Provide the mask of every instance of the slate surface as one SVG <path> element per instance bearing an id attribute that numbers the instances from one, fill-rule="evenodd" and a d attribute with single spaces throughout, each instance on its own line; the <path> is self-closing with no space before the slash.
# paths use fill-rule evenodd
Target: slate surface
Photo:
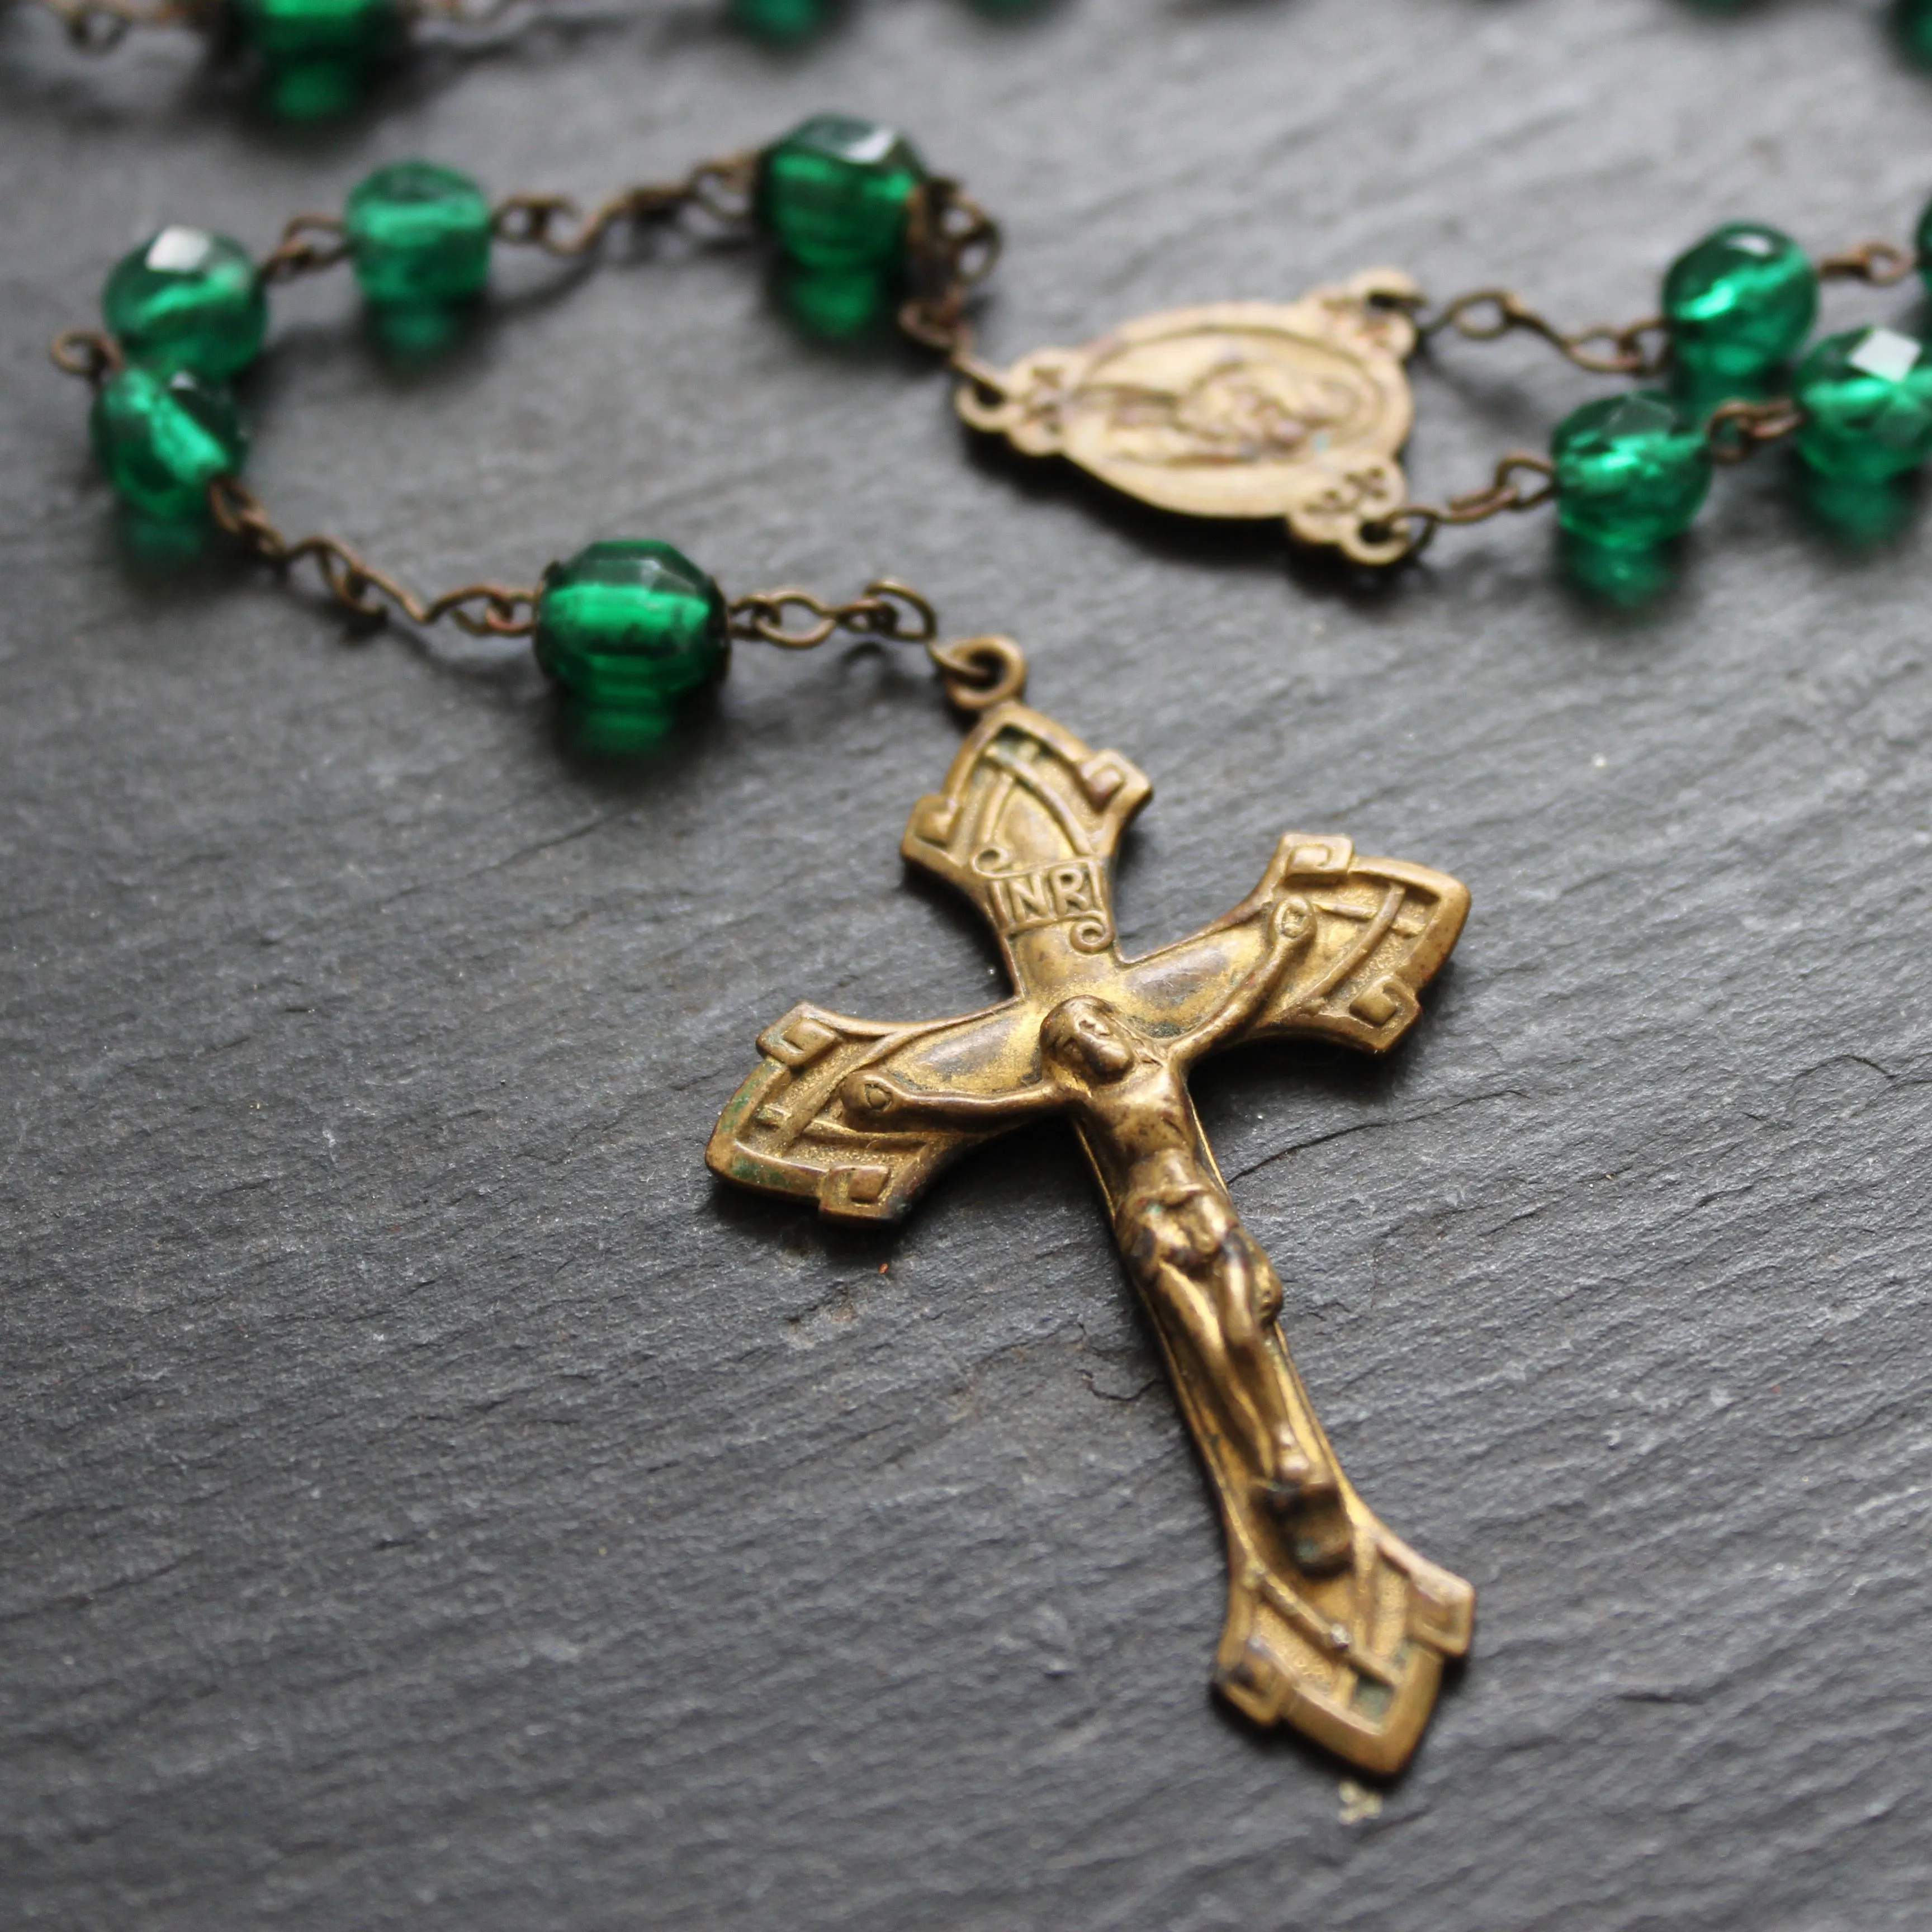
<path id="1" fill-rule="evenodd" d="M 745 652 L 715 712 L 653 760 L 586 758 L 515 652 L 344 634 L 314 602 L 220 558 L 172 571 L 130 556 L 88 468 L 83 400 L 45 364 L 114 256 L 168 218 L 265 245 L 369 166 L 423 153 L 588 196 L 754 140 L 826 104 L 888 112 L 1006 218 L 988 352 L 1078 339 L 1139 310 L 1285 293 L 1379 262 L 1444 290 L 1493 279 L 1578 320 L 1642 314 L 1667 256 L 1708 223 L 1745 212 L 1820 247 L 1905 230 L 1931 184 L 1932 84 L 1899 65 L 1868 8 L 1826 3 L 1712 18 L 1658 0 L 1078 1 L 1007 22 L 939 3 L 874 4 L 804 54 L 776 59 L 720 37 L 699 14 L 512 36 L 500 56 L 430 63 L 363 123 L 305 141 L 254 124 L 166 40 L 86 63 L 18 12 L 4 22 L 5 1071 L 4 1898 L 35 1928 L 1361 1928 L 1361 1932 L 1880 1932 L 1926 1924 L 1930 532 L 1856 555 L 1797 506 L 1784 464 L 1722 478 L 1678 584 L 1634 615 L 1565 589 L 1546 524 L 1483 530 L 1378 592 L 1295 568 L 1268 532 L 1203 532 L 970 450 L 918 358 L 801 344 L 741 258 L 620 263 L 567 288 L 516 263 L 497 314 L 444 362 L 386 368 L 339 278 L 280 304 L 250 476 L 287 524 L 325 526 L 423 583 L 518 578 L 590 535 L 670 534 L 735 586 L 853 587 L 882 568 L 925 586 L 958 629 L 1004 627 L 1031 647 L 1036 698 L 1155 778 L 1124 885 L 1132 940 L 1174 934 L 1232 902 L 1288 825 L 1454 872 L 1475 896 L 1465 942 L 1410 1046 L 1391 1064 L 1252 1055 L 1204 1082 L 1204 1112 L 1244 1211 L 1288 1279 L 1294 1351 L 1348 1468 L 1392 1527 L 1476 1583 L 1478 1639 L 1378 1815 L 1339 1790 L 1341 1766 L 1292 1741 L 1261 1742 L 1210 1701 L 1216 1532 L 1071 1144 L 1051 1132 L 984 1154 L 896 1240 L 732 1196 L 699 1158 L 752 1041 L 795 998 L 912 1018 L 992 989 L 990 954 L 894 854 L 957 740 L 911 669 Z M 1425 490 L 1473 481 L 1598 386 L 1531 347 L 1456 350 L 1419 376 Z M 1908 316 L 1901 295 L 1833 297 L 1832 314 Z"/>

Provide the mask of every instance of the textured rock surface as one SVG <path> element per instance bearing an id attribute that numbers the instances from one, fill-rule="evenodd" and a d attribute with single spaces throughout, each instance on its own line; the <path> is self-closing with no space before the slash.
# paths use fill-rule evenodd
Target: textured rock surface
<path id="1" fill-rule="evenodd" d="M 500 57 L 430 65 L 343 134 L 297 142 L 254 126 L 165 40 L 84 64 L 37 17 L 0 22 L 5 469 L 1 1888 L 13 1924 L 226 1928 L 1359 1928 L 1359 1932 L 1886 1932 L 1920 1925 L 1931 1882 L 1927 1176 L 1932 1150 L 1932 995 L 1924 971 L 1932 531 L 1858 557 L 1806 523 L 1776 460 L 1722 478 L 1676 588 L 1648 612 L 1606 614 L 1568 592 L 1544 524 L 1518 521 L 1440 544 L 1435 560 L 1378 592 L 1287 566 L 1272 536 L 1199 532 L 968 449 L 916 358 L 800 344 L 725 254 L 615 265 L 569 286 L 513 264 L 494 316 L 443 364 L 387 368 L 354 327 L 344 278 L 282 299 L 260 377 L 254 480 L 284 521 L 364 542 L 414 580 L 526 580 L 596 534 L 665 535 L 738 586 L 908 576 L 961 628 L 1008 628 L 1032 648 L 1042 704 L 1155 778 L 1124 884 L 1130 938 L 1175 934 L 1238 897 L 1280 829 L 1346 829 L 1364 846 L 1454 870 L 1476 910 L 1413 1044 L 1392 1065 L 1256 1054 L 1204 1083 L 1209 1124 L 1245 1213 L 1290 1284 L 1293 1345 L 1348 1467 L 1397 1532 L 1477 1583 L 1477 1651 L 1408 1774 L 1365 1809 L 1315 1752 L 1256 1738 L 1210 1702 L 1220 1551 L 1199 1478 L 1066 1141 L 1050 1133 L 986 1154 L 940 1189 L 896 1240 L 832 1234 L 712 1186 L 699 1151 L 754 1034 L 795 998 L 914 1017 L 974 1001 L 993 984 L 977 934 L 937 896 L 908 889 L 894 856 L 908 805 L 956 741 L 907 666 L 743 653 L 715 716 L 640 768 L 596 763 L 562 740 L 526 664 L 478 648 L 353 640 L 313 604 L 224 560 L 166 571 L 118 540 L 54 328 L 88 318 L 116 256 L 166 218 L 264 245 L 379 160 L 422 152 L 487 179 L 595 195 L 832 105 L 894 115 L 1006 218 L 1010 252 L 986 318 L 989 352 L 1013 354 L 1163 304 L 1286 292 L 1387 261 L 1441 289 L 1501 280 L 1577 320 L 1640 314 L 1684 242 L 1720 218 L 1754 215 L 1819 247 L 1906 230 L 1931 178 L 1932 84 L 1900 68 L 1870 10 L 1801 0 L 1722 20 L 1654 0 L 1078 1 L 1026 22 L 874 4 L 792 58 L 720 39 L 697 14 L 514 38 Z M 1596 391 L 1532 346 L 1456 350 L 1420 376 L 1419 487 L 1472 481 Z M 1827 317 L 1904 314 L 1900 296 L 1833 296 Z"/>

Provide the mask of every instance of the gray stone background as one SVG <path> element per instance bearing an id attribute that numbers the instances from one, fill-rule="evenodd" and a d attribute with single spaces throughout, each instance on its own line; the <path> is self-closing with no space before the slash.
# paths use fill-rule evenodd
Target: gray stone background
<path id="1" fill-rule="evenodd" d="M 1932 998 L 1924 972 L 1932 531 L 1858 553 L 1808 518 L 1783 458 L 1723 476 L 1671 591 L 1619 613 L 1566 588 L 1546 521 L 1451 536 L 1425 566 L 1369 588 L 1289 561 L 1272 532 L 1192 528 L 970 446 L 918 356 L 814 348 L 730 252 L 662 250 L 568 283 L 528 260 L 503 267 L 493 312 L 427 369 L 373 354 L 340 275 L 291 292 L 247 401 L 251 478 L 286 526 L 329 527 L 424 584 L 536 571 L 598 534 L 673 538 L 728 584 L 845 591 L 889 569 L 926 587 L 956 629 L 1005 628 L 1034 656 L 1039 702 L 1154 776 L 1124 878 L 1130 941 L 1177 934 L 1238 898 L 1279 830 L 1340 830 L 1456 873 L 1476 910 L 1413 1042 L 1392 1064 L 1255 1052 L 1202 1083 L 1236 1196 L 1288 1280 L 1293 1346 L 1348 1467 L 1390 1524 L 1480 1592 L 1478 1642 L 1409 1774 L 1364 1801 L 1316 1751 L 1256 1737 L 1206 1688 L 1222 1606 L 1215 1521 L 1070 1142 L 1043 1131 L 1000 1145 L 938 1188 L 896 1238 L 860 1240 L 731 1196 L 700 1159 L 759 1028 L 796 999 L 915 1018 L 992 991 L 992 956 L 895 856 L 911 799 L 937 779 L 957 732 L 909 663 L 742 654 L 719 702 L 668 748 L 627 766 L 590 757 L 517 652 L 389 633 L 357 640 L 314 601 L 223 555 L 169 568 L 130 553 L 46 338 L 92 314 L 107 267 L 171 218 L 266 245 L 381 160 L 422 154 L 485 179 L 594 194 L 768 136 L 821 105 L 886 115 L 1004 218 L 1009 252 L 984 314 L 1001 358 L 1185 302 L 1286 294 L 1393 262 L 1437 290 L 1510 281 L 1577 321 L 1643 313 L 1661 265 L 1719 218 L 1750 214 L 1819 248 L 1904 232 L 1932 188 L 1932 84 L 1847 0 L 1768 4 L 1724 18 L 1664 0 L 1076 0 L 1024 20 L 943 0 L 873 0 L 821 43 L 777 57 L 724 34 L 702 10 L 516 33 L 400 79 L 363 119 L 320 136 L 278 134 L 160 37 L 85 62 L 16 10 L 2 22 L 5 1213 L 2 1917 L 33 1928 L 1361 1928 L 1361 1932 L 1866 1932 L 1932 1923 L 1924 1662 Z M 1531 345 L 1454 349 L 1420 370 L 1419 488 L 1472 482 L 1602 387 Z M 1831 313 L 1910 317 L 1906 294 L 1834 294 Z"/>

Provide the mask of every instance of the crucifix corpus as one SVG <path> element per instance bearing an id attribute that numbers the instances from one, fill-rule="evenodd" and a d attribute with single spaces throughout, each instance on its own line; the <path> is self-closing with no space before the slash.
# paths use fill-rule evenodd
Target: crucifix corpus
<path id="1" fill-rule="evenodd" d="M 849 1018 L 802 1003 L 759 1037 L 764 1059 L 721 1114 L 706 1157 L 720 1176 L 769 1192 L 814 1198 L 824 1215 L 845 1222 L 896 1220 L 944 1165 L 996 1133 L 1048 1114 L 1069 1119 L 1090 1159 L 1125 1267 L 1144 1299 L 1180 1408 L 1221 1502 L 1230 1564 L 1228 1613 L 1213 1675 L 1216 1688 L 1256 1722 L 1288 1722 L 1363 1768 L 1391 1773 L 1407 1761 L 1432 1711 L 1444 1660 L 1468 1648 L 1474 1592 L 1392 1535 L 1363 1503 L 1338 1465 L 1280 1331 L 1280 1280 L 1238 1218 L 1190 1099 L 1188 1072 L 1205 1054 L 1257 1039 L 1321 1037 L 1379 1053 L 1394 1044 L 1418 1016 L 1417 993 L 1448 956 L 1467 913 L 1467 890 L 1446 874 L 1398 861 L 1358 858 L 1346 838 L 1286 834 L 1254 892 L 1203 930 L 1134 961 L 1119 954 L 1110 896 L 1112 862 L 1124 829 L 1152 794 L 1148 779 L 1116 752 L 1096 752 L 1039 712 L 1010 700 L 985 713 L 958 752 L 940 792 L 919 802 L 902 843 L 904 856 L 966 893 L 996 932 L 1015 993 L 970 1016 L 902 1025 Z"/>

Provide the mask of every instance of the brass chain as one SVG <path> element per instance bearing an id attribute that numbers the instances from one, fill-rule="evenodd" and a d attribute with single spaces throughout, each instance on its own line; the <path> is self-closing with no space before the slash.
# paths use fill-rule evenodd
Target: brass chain
<path id="1" fill-rule="evenodd" d="M 1546 458 L 1520 450 L 1501 458 L 1489 484 L 1449 497 L 1443 504 L 1408 503 L 1362 526 L 1363 534 L 1371 543 L 1383 541 L 1406 526 L 1418 526 L 1403 555 L 1412 556 L 1420 552 L 1441 526 L 1471 525 L 1501 514 L 1523 512 L 1540 507 L 1553 498 L 1556 490 L 1554 465 Z M 1526 484 L 1523 477 L 1534 477 L 1537 481 Z"/>
<path id="2" fill-rule="evenodd" d="M 990 274 L 998 259 L 1002 237 L 998 224 L 956 181 L 933 176 L 924 181 L 912 197 L 908 218 L 907 256 L 910 295 L 898 311 L 898 326 L 915 341 L 946 354 L 957 364 L 970 356 L 970 329 L 964 314 L 970 291 Z"/>
<path id="3" fill-rule="evenodd" d="M 537 589 L 482 583 L 466 585 L 428 600 L 418 596 L 336 538 L 322 534 L 290 539 L 275 526 L 259 499 L 236 478 L 225 476 L 208 485 L 209 508 L 218 526 L 255 555 L 284 572 L 306 559 L 314 560 L 326 591 L 335 602 L 358 618 L 380 622 L 394 610 L 424 627 L 448 616 L 471 634 L 509 637 L 529 635 L 534 628 Z"/>
<path id="4" fill-rule="evenodd" d="M 809 591 L 790 586 L 740 596 L 728 604 L 733 636 L 794 650 L 814 649 L 841 632 L 877 642 L 922 644 L 942 680 L 949 703 L 968 712 L 978 712 L 1024 694 L 1027 662 L 1020 646 L 1010 638 L 989 634 L 943 644 L 938 642 L 937 614 L 927 598 L 899 580 L 881 578 L 868 584 L 860 597 L 842 604 L 832 604 Z M 801 614 L 803 622 L 788 621 Z"/>
<path id="5" fill-rule="evenodd" d="M 904 584 L 881 578 L 854 602 L 836 606 L 795 587 L 752 593 L 729 605 L 732 634 L 795 650 L 814 647 L 836 633 L 927 645 L 956 704 L 992 703 L 1024 686 L 1024 662 L 1010 640 L 982 639 L 940 647 L 932 607 Z M 331 597 L 356 616 L 379 620 L 394 609 L 419 625 L 448 617 L 476 635 L 527 635 L 535 628 L 536 589 L 477 583 L 424 600 L 332 536 L 287 538 L 238 479 L 224 477 L 208 487 L 215 522 L 262 559 L 283 569 L 312 559 Z M 989 394 L 1003 393 L 1004 374 L 975 357 L 964 311 L 970 290 L 992 271 L 1001 242 L 998 224 L 953 181 L 932 176 L 912 196 L 906 244 L 910 293 L 898 319 L 908 336 L 945 354 L 952 368 Z M 598 248 L 615 226 L 672 220 L 694 208 L 734 227 L 752 214 L 758 154 L 746 150 L 700 164 L 678 182 L 633 185 L 584 213 L 568 196 L 544 194 L 512 194 L 492 211 L 492 236 L 564 259 L 580 259 Z M 1667 367 L 1670 341 L 1662 317 L 1564 332 L 1507 287 L 1469 290 L 1432 310 L 1423 296 L 1391 297 L 1425 341 L 1449 331 L 1478 343 L 1520 332 L 1533 334 L 1589 373 L 1654 377 Z M 1541 507 L 1556 495 L 1555 468 L 1546 458 L 1518 450 L 1501 458 L 1489 483 L 1436 503 L 1406 503 L 1360 526 L 1371 543 L 1410 532 L 1402 555 L 1418 554 L 1443 526 L 1463 526 Z M 1702 448 L 1712 463 L 1732 465 L 1801 427 L 1802 412 L 1787 397 L 1725 401 L 1706 422 Z M 296 215 L 258 267 L 265 282 L 284 280 L 336 266 L 349 252 L 345 224 L 334 215 Z M 1820 278 L 1892 286 L 1921 266 L 1916 251 L 1870 240 L 1816 263 Z M 52 357 L 62 370 L 97 385 L 125 365 L 118 344 L 100 332 L 70 329 L 54 338 Z M 137 0 L 47 0 L 64 17 L 84 18 L 91 8 L 125 8 L 130 23 L 196 12 L 202 0 L 157 0 L 144 12 Z M 434 0 L 446 16 L 467 18 L 470 0 Z"/>
<path id="6" fill-rule="evenodd" d="M 1669 359 L 1666 325 L 1657 316 L 1621 326 L 1601 324 L 1571 332 L 1560 330 L 1510 289 L 1492 287 L 1468 292 L 1426 314 L 1423 298 L 1405 303 L 1423 340 L 1450 330 L 1467 340 L 1486 342 L 1517 331 L 1535 334 L 1578 366 L 1594 373 L 1650 377 L 1663 374 Z M 1450 498 L 1443 505 L 1408 504 L 1364 526 L 1364 533 L 1376 542 L 1408 525 L 1416 531 L 1405 555 L 1419 553 L 1440 526 L 1469 524 L 1539 507 L 1555 496 L 1554 470 L 1546 458 L 1516 452 L 1502 458 L 1490 484 Z M 1704 425 L 1703 453 L 1714 464 L 1732 466 L 1799 429 L 1804 418 L 1795 400 L 1787 395 L 1763 400 L 1732 399 L 1716 406 Z M 1876 239 L 1820 259 L 1815 266 L 1820 280 L 1856 280 L 1878 288 L 1906 280 L 1922 265 L 1917 250 Z M 1520 479 L 1531 475 L 1540 480 L 1526 487 Z"/>
<path id="7" fill-rule="evenodd" d="M 334 267 L 347 257 L 348 247 L 345 224 L 338 217 L 313 212 L 298 214 L 286 223 L 277 244 L 258 265 L 258 272 L 265 284 L 272 284 Z"/>
<path id="8" fill-rule="evenodd" d="M 1420 313 L 1426 304 L 1421 297 L 1410 304 L 1418 334 L 1425 341 L 1450 329 L 1466 340 L 1492 341 L 1516 331 L 1534 334 L 1574 364 L 1591 373 L 1648 377 L 1662 372 L 1669 346 L 1662 317 L 1649 316 L 1627 325 L 1598 324 L 1575 331 L 1564 332 L 1532 308 L 1516 292 L 1502 287 L 1485 287 L 1459 295 L 1431 314 Z"/>
<path id="9" fill-rule="evenodd" d="M 509 196 L 492 211 L 492 236 L 511 245 L 533 245 L 556 257 L 574 260 L 593 250 L 616 224 L 670 219 L 690 208 L 698 208 L 727 224 L 740 223 L 748 215 L 755 154 L 748 152 L 701 164 L 680 182 L 633 185 L 609 197 L 584 217 L 570 196 L 532 192 Z M 289 220 L 276 247 L 258 266 L 263 280 L 271 284 L 333 268 L 347 257 L 346 225 L 339 217 L 304 212 Z"/>
<path id="10" fill-rule="evenodd" d="M 1766 444 L 1793 434 L 1802 424 L 1804 414 L 1792 398 L 1784 396 L 1761 400 L 1731 400 L 1717 406 L 1707 421 L 1703 434 L 1704 452 L 1713 464 L 1730 465 L 1742 462 Z"/>
<path id="11" fill-rule="evenodd" d="M 1650 378 L 1662 374 L 1668 364 L 1670 344 L 1664 318 L 1654 315 L 1624 326 L 1600 324 L 1574 331 L 1562 330 L 1512 290 L 1494 286 L 1463 292 L 1428 314 L 1423 297 L 1400 303 L 1412 314 L 1418 334 L 1425 341 L 1450 330 L 1468 340 L 1490 341 L 1517 332 L 1536 334 L 1576 366 L 1592 373 Z M 1874 239 L 1819 260 L 1815 266 L 1821 280 L 1856 280 L 1875 287 L 1891 286 L 1906 279 L 1922 266 L 1916 250 Z"/>
<path id="12" fill-rule="evenodd" d="M 808 591 L 791 586 L 737 597 L 728 605 L 732 634 L 797 650 L 815 647 L 841 632 L 876 641 L 922 644 L 940 675 L 950 704 L 974 713 L 1023 694 L 1028 670 L 1024 653 L 1010 638 L 988 635 L 940 644 L 936 611 L 922 594 L 897 579 L 880 578 L 869 583 L 859 598 L 832 604 Z M 478 582 L 428 598 L 421 598 L 338 538 L 318 533 L 291 540 L 274 525 L 260 500 L 237 478 L 224 477 L 210 484 L 208 499 L 215 524 L 254 555 L 284 573 L 304 559 L 314 562 L 325 590 L 335 603 L 358 618 L 380 623 L 395 611 L 425 628 L 446 617 L 474 636 L 523 637 L 533 633 L 540 589 Z M 808 620 L 794 627 L 787 617 L 799 611 Z"/>
<path id="13" fill-rule="evenodd" d="M 742 596 L 728 605 L 730 634 L 796 650 L 814 647 L 842 632 L 862 639 L 922 645 L 941 677 L 950 702 L 969 712 L 982 710 L 1024 692 L 1027 662 L 1014 640 L 993 634 L 940 644 L 936 613 L 925 596 L 896 579 L 879 578 L 858 598 L 836 605 L 793 586 Z M 235 476 L 211 482 L 206 496 L 213 522 L 250 554 L 285 574 L 303 561 L 311 562 L 328 598 L 355 618 L 378 623 L 397 614 L 425 628 L 447 617 L 472 635 L 521 638 L 534 632 L 541 588 L 477 582 L 424 598 L 338 538 L 319 532 L 292 538 L 276 526 L 260 500 Z M 616 225 L 671 220 L 694 208 L 729 226 L 743 224 L 751 215 L 758 154 L 749 150 L 700 164 L 680 182 L 626 188 L 584 214 L 568 196 L 513 194 L 492 211 L 491 234 L 568 260 L 589 255 Z M 970 362 L 963 310 L 968 290 L 990 272 L 999 244 L 998 226 L 955 183 L 929 180 L 916 195 L 908 250 L 911 295 L 899 319 L 914 338 Z M 308 212 L 292 218 L 257 269 L 264 283 L 277 283 L 334 267 L 349 254 L 346 226 L 339 217 Z M 73 328 L 56 337 L 50 352 L 58 368 L 97 386 L 127 366 L 118 342 L 100 331 Z M 469 22 L 477 17 L 468 0 L 434 0 L 438 14 Z"/>
<path id="14" fill-rule="evenodd" d="M 512 245 L 533 245 L 560 259 L 578 259 L 596 250 L 613 227 L 624 222 L 636 226 L 673 219 L 694 209 L 731 227 L 743 224 L 750 216 L 758 157 L 755 151 L 745 151 L 699 164 L 680 181 L 664 184 L 642 184 L 618 191 L 584 215 L 572 197 L 552 194 L 520 194 L 508 196 L 493 211 L 491 230 L 494 237 Z"/>
<path id="15" fill-rule="evenodd" d="M 734 600 L 728 607 L 734 635 L 794 650 L 814 649 L 839 632 L 886 641 L 927 643 L 937 635 L 937 614 L 924 596 L 896 579 L 882 578 L 869 584 L 860 598 L 842 604 L 832 605 L 808 590 L 790 586 L 747 594 Z M 793 614 L 802 613 L 802 623 L 788 622 Z"/>
<path id="16" fill-rule="evenodd" d="M 1839 254 L 1822 257 L 1816 266 L 1820 278 L 1826 280 L 1856 280 L 1874 286 L 1890 286 L 1908 278 L 1921 266 L 1916 250 L 1882 240 L 1872 240 Z"/>
<path id="17" fill-rule="evenodd" d="M 1517 451 L 1502 458 L 1489 484 L 1449 498 L 1442 506 L 1411 502 L 1362 526 L 1370 542 L 1381 541 L 1406 525 L 1419 526 L 1404 555 L 1418 554 L 1441 526 L 1465 525 L 1540 508 L 1556 495 L 1555 468 L 1547 458 Z M 1766 446 L 1795 433 L 1804 421 L 1803 413 L 1792 398 L 1786 396 L 1760 400 L 1733 399 L 1714 408 L 1702 434 L 1703 452 L 1711 463 L 1728 466 L 1740 463 Z M 1526 484 L 1526 476 L 1539 479 Z"/>

